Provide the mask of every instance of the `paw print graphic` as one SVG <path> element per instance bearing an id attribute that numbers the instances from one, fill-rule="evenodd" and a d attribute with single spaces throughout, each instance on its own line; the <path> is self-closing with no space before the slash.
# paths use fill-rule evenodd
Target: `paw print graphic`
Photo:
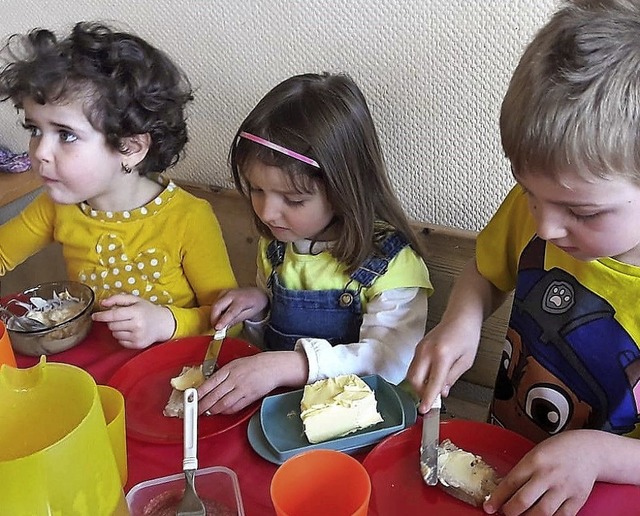
<path id="1" fill-rule="evenodd" d="M 564 313 L 572 307 L 575 301 L 575 296 L 573 288 L 570 284 L 563 281 L 553 281 L 547 288 L 543 297 L 543 308 L 546 312 L 554 314 Z"/>

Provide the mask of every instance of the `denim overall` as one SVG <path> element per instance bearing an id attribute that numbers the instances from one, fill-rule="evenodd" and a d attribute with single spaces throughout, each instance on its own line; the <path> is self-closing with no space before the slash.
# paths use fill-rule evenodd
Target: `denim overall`
<path id="1" fill-rule="evenodd" d="M 333 345 L 358 341 L 363 317 L 360 295 L 362 288 L 369 288 L 380 277 L 386 273 L 389 262 L 409 243 L 401 233 L 393 232 L 384 238 L 381 247 L 382 256 L 371 255 L 350 275 L 350 279 L 342 289 L 320 290 L 291 290 L 282 285 L 275 269 L 284 261 L 285 243 L 275 240 L 270 242 L 267 249 L 267 256 L 272 266 L 272 271 L 267 283 L 272 293 L 270 320 L 265 329 L 264 342 L 268 350 L 293 350 L 297 339 L 305 337 L 326 339 Z M 358 288 L 349 288 L 353 282 Z"/>

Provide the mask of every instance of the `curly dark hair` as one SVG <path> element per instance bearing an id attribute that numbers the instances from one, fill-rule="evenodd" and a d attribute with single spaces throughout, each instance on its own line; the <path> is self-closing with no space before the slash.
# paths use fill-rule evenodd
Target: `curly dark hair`
<path id="1" fill-rule="evenodd" d="M 193 99 L 191 84 L 185 74 L 166 54 L 135 35 L 117 31 L 103 24 L 92 22 L 78 22 L 68 37 L 58 40 L 50 30 L 34 29 L 25 35 L 13 34 L 2 51 L 9 56 L 9 63 L 0 72 L 0 101 L 12 100 L 17 109 L 21 109 L 26 98 L 41 104 L 62 103 L 72 100 L 82 100 L 85 114 L 95 129 L 105 134 L 108 145 L 122 152 L 122 138 L 148 133 L 152 139 L 146 158 L 136 167 L 140 174 L 159 173 L 176 164 L 188 139 L 184 106 Z"/>

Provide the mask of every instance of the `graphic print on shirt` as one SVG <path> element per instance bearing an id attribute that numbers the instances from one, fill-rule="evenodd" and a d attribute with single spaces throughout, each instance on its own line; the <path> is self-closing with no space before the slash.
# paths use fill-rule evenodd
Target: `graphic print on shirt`
<path id="1" fill-rule="evenodd" d="M 164 305 L 173 303 L 171 295 L 158 282 L 163 274 L 163 269 L 167 260 L 165 254 L 159 250 L 154 248 L 141 252 L 134 256 L 129 255 L 122 240 L 116 235 L 110 233 L 101 235 L 96 245 L 96 252 L 98 256 L 99 265 L 93 269 L 81 271 L 79 279 L 91 287 L 97 295 L 98 300 L 120 293 L 128 293 L 142 297 L 154 303 Z"/>
<path id="2" fill-rule="evenodd" d="M 534 236 L 521 255 L 512 312 L 496 383 L 491 412 L 492 422 L 512 429 L 536 442 L 566 429 L 593 428 L 620 434 L 630 433 L 640 421 L 640 350 L 628 333 L 615 318 L 615 310 L 605 299 L 584 287 L 575 278 L 559 268 L 544 270 L 546 242 Z"/>

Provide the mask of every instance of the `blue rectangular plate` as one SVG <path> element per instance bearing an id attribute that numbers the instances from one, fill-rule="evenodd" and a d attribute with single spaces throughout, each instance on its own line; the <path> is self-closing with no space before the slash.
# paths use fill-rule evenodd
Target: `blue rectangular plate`
<path id="1" fill-rule="evenodd" d="M 302 421 L 300 417 L 300 404 L 303 394 L 303 389 L 266 397 L 263 401 L 260 413 L 260 425 L 265 438 L 274 453 L 276 459 L 283 461 L 304 451 L 319 448 L 343 451 L 356 450 L 375 444 L 387 436 L 398 431 L 415 422 L 416 418 L 415 407 L 408 410 L 406 400 L 401 400 L 401 395 L 408 396 L 376 374 L 369 375 L 362 378 L 374 392 L 378 403 L 378 409 L 384 421 L 345 436 L 314 444 L 310 443 L 305 436 Z"/>

